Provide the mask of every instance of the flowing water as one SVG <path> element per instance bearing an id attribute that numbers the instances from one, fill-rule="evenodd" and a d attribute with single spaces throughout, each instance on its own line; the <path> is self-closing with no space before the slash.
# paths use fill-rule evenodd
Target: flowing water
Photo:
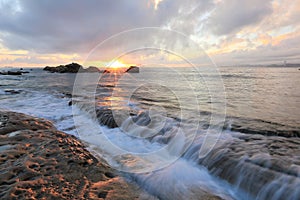
<path id="1" fill-rule="evenodd" d="M 90 151 L 95 155 L 105 158 L 111 166 L 123 172 L 125 176 L 135 181 L 152 194 L 162 199 L 198 199 L 205 192 L 212 193 L 224 199 L 300 199 L 300 125 L 300 72 L 295 68 L 245 67 L 224 67 L 219 69 L 220 74 L 213 72 L 206 68 L 141 68 L 140 73 L 122 74 L 111 73 L 104 75 L 94 74 L 82 74 L 76 78 L 76 74 L 57 74 L 47 73 L 39 69 L 34 69 L 31 73 L 20 76 L 0 76 L 0 108 L 24 113 L 52 120 L 59 130 L 74 135 L 87 143 Z M 71 99 L 73 93 L 72 106 L 68 105 Z M 113 124 L 113 129 L 104 125 Z"/>

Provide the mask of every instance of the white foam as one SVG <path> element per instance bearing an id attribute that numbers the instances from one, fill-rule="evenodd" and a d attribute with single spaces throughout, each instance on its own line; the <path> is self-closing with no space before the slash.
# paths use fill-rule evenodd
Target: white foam
<path id="1" fill-rule="evenodd" d="M 2 103 L 1 108 L 36 116 L 48 119 L 53 121 L 58 129 L 77 136 L 88 144 L 91 152 L 106 159 L 109 164 L 114 167 L 125 171 L 132 170 L 137 173 L 135 175 L 143 187 L 149 188 L 152 192 L 164 197 L 175 197 L 174 195 L 168 196 L 175 191 L 179 191 L 177 198 L 184 198 L 186 195 L 191 194 L 199 189 L 214 193 L 226 199 L 230 199 L 232 193 L 229 187 L 225 186 L 223 182 L 214 178 L 203 168 L 190 161 L 185 160 L 185 158 L 179 158 L 180 152 L 176 152 L 176 145 L 184 146 L 184 138 L 180 133 L 173 141 L 174 145 L 168 148 L 164 148 L 166 145 L 159 142 L 159 139 L 150 140 L 146 138 L 136 138 L 126 134 L 118 128 L 112 129 L 102 126 L 88 115 L 74 105 L 72 114 L 72 107 L 67 105 L 70 99 L 66 98 L 62 98 L 46 93 L 38 92 L 30 92 L 21 98 L 15 99 L 9 98 L 0 100 Z M 167 134 L 171 139 L 175 137 L 173 132 L 177 133 L 176 129 L 170 129 Z M 146 169 L 152 171 L 151 175 L 142 173 Z M 153 152 L 158 152 L 151 156 L 147 156 Z M 76 127 L 73 120 L 76 119 Z M 143 129 L 138 129 L 134 131 L 139 131 Z M 17 134 L 13 132 L 12 136 Z M 164 187 L 158 187 L 162 186 L 161 181 Z M 165 166 L 169 167 L 163 168 Z"/>
<path id="2" fill-rule="evenodd" d="M 202 191 L 214 194 L 225 199 L 229 199 L 238 198 L 238 193 L 234 190 L 226 183 L 210 175 L 207 170 L 191 160 L 189 161 L 184 158 L 179 158 L 168 154 L 173 151 L 166 150 L 149 158 L 146 153 L 158 151 L 165 146 L 157 142 L 152 142 L 146 139 L 132 137 L 123 133 L 119 128 L 109 129 L 100 125 L 87 114 L 82 113 L 82 111 L 75 107 L 73 111 L 76 119 L 77 129 L 80 139 L 88 143 L 90 151 L 95 155 L 104 158 L 112 166 L 120 170 L 129 171 L 142 187 L 146 188 L 151 193 L 163 199 L 172 199 L 195 198 Z M 165 168 L 157 168 L 156 162 L 166 166 Z M 174 162 L 170 162 L 162 163 L 167 160 L 174 157 Z M 151 170 L 149 173 L 140 173 L 147 168 Z"/>
<path id="3" fill-rule="evenodd" d="M 72 117 L 72 110 L 68 103 L 71 100 L 67 98 L 63 98 L 50 94 L 41 92 L 27 91 L 21 98 L 19 97 L 17 98 L 13 96 L 1 99 L 1 103 L 0 108 L 3 109 L 22 113 L 38 117 L 47 119 L 53 121 L 55 125 L 59 130 L 63 130 L 69 134 L 76 135 L 76 131 L 74 128 L 74 123 Z"/>

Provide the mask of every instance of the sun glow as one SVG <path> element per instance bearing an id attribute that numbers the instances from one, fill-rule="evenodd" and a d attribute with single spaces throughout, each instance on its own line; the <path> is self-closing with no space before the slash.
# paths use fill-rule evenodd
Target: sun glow
<path id="1" fill-rule="evenodd" d="M 107 66 L 112 69 L 117 69 L 126 67 L 126 64 L 125 64 L 118 60 L 112 62 Z"/>

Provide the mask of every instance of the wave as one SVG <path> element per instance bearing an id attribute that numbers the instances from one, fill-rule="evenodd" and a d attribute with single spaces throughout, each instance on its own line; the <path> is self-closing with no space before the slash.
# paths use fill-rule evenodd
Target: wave
<path id="1" fill-rule="evenodd" d="M 272 136 L 254 134 L 245 134 L 236 131 L 243 129 L 235 129 L 237 121 L 242 119 L 234 119 L 231 124 L 228 118 L 227 126 L 211 152 L 204 158 L 199 157 L 199 152 L 208 133 L 213 136 L 213 132 L 207 133 L 207 129 L 202 127 L 198 129 L 189 126 L 189 121 L 167 117 L 156 112 L 152 113 L 139 109 L 135 103 L 128 103 L 135 112 L 130 115 L 125 115 L 115 128 L 105 126 L 106 122 L 100 124 L 95 111 L 95 106 L 87 102 L 74 103 L 72 107 L 68 106 L 70 97 L 46 93 L 29 91 L 21 98 L 14 99 L 14 104 L 10 103 L 12 99 L 2 100 L 2 108 L 46 118 L 53 121 L 58 129 L 74 135 L 87 143 L 91 152 L 106 159 L 111 166 L 123 171 L 151 193 L 163 199 L 181 199 L 211 192 L 225 199 L 283 199 L 296 199 L 300 195 L 296 188 L 300 187 L 299 180 L 300 175 L 299 162 L 299 140 L 291 138 Z M 259 122 L 279 127 L 280 125 L 263 121 Z M 197 133 L 189 138 L 183 132 Z M 210 112 L 204 112 L 200 113 L 209 118 Z M 183 131 L 179 131 L 183 124 L 185 124 Z M 114 117 L 110 114 L 102 118 L 110 117 Z M 187 140 L 190 144 L 186 147 Z M 253 127 L 257 134 L 257 128 Z"/>

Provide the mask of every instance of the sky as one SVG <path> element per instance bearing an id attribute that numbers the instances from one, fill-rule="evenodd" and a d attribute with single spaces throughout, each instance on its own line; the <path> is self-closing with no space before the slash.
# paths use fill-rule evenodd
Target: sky
<path id="1" fill-rule="evenodd" d="M 187 44 L 174 34 L 163 35 L 152 31 L 140 32 L 139 36 L 133 35 L 108 42 L 105 47 L 99 52 L 102 56 L 93 55 L 94 61 L 90 56 L 92 50 L 109 39 L 125 31 L 147 27 L 157 27 L 163 30 L 174 31 L 181 34 L 198 45 L 213 62 L 219 65 L 268 64 L 281 64 L 285 61 L 289 63 L 300 63 L 300 0 L 151 0 L 87 0 L 83 1 L 75 0 L 61 0 L 57 1 L 49 0 L 0 0 L 0 67 L 9 66 L 53 66 L 72 62 L 87 63 L 86 60 L 90 60 L 90 64 L 101 65 L 108 62 L 116 56 L 114 50 L 125 46 L 130 50 L 130 46 L 136 48 L 145 46 L 156 42 L 163 48 L 174 50 L 180 46 L 189 50 L 189 59 L 197 59 L 198 54 Z M 128 63 L 143 62 L 156 58 L 154 52 L 142 51 L 137 55 L 133 54 L 122 58 L 122 62 Z M 176 56 L 168 56 L 169 62 Z"/>

